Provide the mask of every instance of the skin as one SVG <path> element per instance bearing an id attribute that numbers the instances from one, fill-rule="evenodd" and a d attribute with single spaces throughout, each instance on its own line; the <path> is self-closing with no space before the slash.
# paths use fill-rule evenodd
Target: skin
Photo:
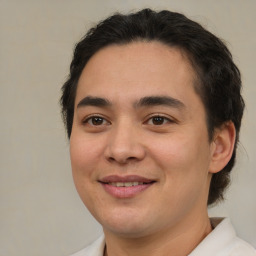
<path id="1" fill-rule="evenodd" d="M 230 159 L 234 145 L 235 131 L 231 122 L 216 130 L 213 141 L 209 141 L 206 123 L 206 115 L 204 105 L 195 90 L 196 82 L 195 72 L 186 57 L 180 50 L 166 46 L 158 42 L 136 42 L 120 46 L 115 45 L 109 46 L 97 52 L 86 65 L 79 80 L 76 94 L 73 125 L 70 140 L 70 149 L 72 168 L 75 185 L 82 200 L 91 213 L 102 224 L 106 240 L 106 255 L 112 256 L 119 255 L 188 255 L 212 229 L 207 213 L 207 202 L 209 186 L 212 173 L 220 171 Z M 130 198 L 117 198 L 107 193 L 99 181 L 109 175 L 139 175 L 156 182 L 147 189 Z M 168 96 L 179 104 L 139 105 L 142 97 Z M 87 96 L 103 98 L 111 104 L 105 106 L 96 106 L 80 103 Z M 91 118 L 96 115 L 99 119 Z"/>

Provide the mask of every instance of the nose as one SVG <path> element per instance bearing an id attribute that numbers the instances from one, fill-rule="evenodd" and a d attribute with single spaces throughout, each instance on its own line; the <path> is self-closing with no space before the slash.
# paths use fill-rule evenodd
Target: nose
<path id="1" fill-rule="evenodd" d="M 105 156 L 108 161 L 117 163 L 123 165 L 131 162 L 135 162 L 140 161 L 145 157 L 146 153 L 145 148 L 143 145 L 140 132 L 137 130 L 140 130 L 128 122 L 124 122 L 119 124 L 114 128 L 111 131 L 105 151 Z"/>

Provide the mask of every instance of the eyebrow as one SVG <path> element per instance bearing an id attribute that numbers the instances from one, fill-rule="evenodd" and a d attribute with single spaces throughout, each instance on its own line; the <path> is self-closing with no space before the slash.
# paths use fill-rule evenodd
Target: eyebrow
<path id="1" fill-rule="evenodd" d="M 180 100 L 167 96 L 148 96 L 150 97 L 145 97 L 141 98 L 138 102 L 135 103 L 135 107 L 138 108 L 138 107 L 153 106 L 163 105 L 171 107 L 174 107 L 180 109 L 185 108 L 184 102 L 183 104 Z"/>
<path id="2" fill-rule="evenodd" d="M 89 106 L 104 107 L 108 107 L 112 105 L 107 99 L 98 97 L 97 97 L 88 96 L 84 98 L 78 103 L 77 108 L 85 106 Z"/>
<path id="3" fill-rule="evenodd" d="M 180 109 L 185 108 L 185 107 L 184 103 L 183 103 L 177 99 L 167 96 L 148 96 L 142 98 L 134 103 L 134 107 L 137 108 L 151 106 L 156 106 L 163 105 Z M 78 103 L 77 108 L 83 107 L 86 106 L 107 107 L 113 106 L 112 105 L 112 104 L 109 100 L 99 97 L 87 96 L 84 98 Z"/>

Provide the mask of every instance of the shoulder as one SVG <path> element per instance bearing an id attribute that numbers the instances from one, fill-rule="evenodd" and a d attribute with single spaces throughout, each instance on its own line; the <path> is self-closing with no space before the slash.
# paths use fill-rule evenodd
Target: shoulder
<path id="1" fill-rule="evenodd" d="M 202 255 L 215 256 L 256 256 L 256 250 L 249 244 L 237 236 L 235 231 L 229 219 L 227 218 L 221 219 L 223 218 L 212 218 L 211 221 L 214 228 L 212 232 L 201 242 L 189 256 L 204 256 Z"/>
<path id="2" fill-rule="evenodd" d="M 105 239 L 103 235 L 100 237 L 95 241 L 87 247 L 78 252 L 71 255 L 69 256 L 103 256 L 104 249 L 105 245 Z"/>

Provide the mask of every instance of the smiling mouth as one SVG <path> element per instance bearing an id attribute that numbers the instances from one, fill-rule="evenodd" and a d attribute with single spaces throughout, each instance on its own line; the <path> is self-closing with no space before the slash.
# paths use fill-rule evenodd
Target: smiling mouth
<path id="1" fill-rule="evenodd" d="M 144 185 L 148 184 L 153 183 L 153 181 L 148 183 L 144 182 L 114 182 L 104 183 L 115 187 L 131 187 L 140 185 Z"/>
<path id="2" fill-rule="evenodd" d="M 112 176 L 108 176 L 99 181 L 102 185 L 105 191 L 112 196 L 116 198 L 131 198 L 136 196 L 151 187 L 156 181 L 135 175 L 128 176 L 122 177 L 114 175 Z"/>

